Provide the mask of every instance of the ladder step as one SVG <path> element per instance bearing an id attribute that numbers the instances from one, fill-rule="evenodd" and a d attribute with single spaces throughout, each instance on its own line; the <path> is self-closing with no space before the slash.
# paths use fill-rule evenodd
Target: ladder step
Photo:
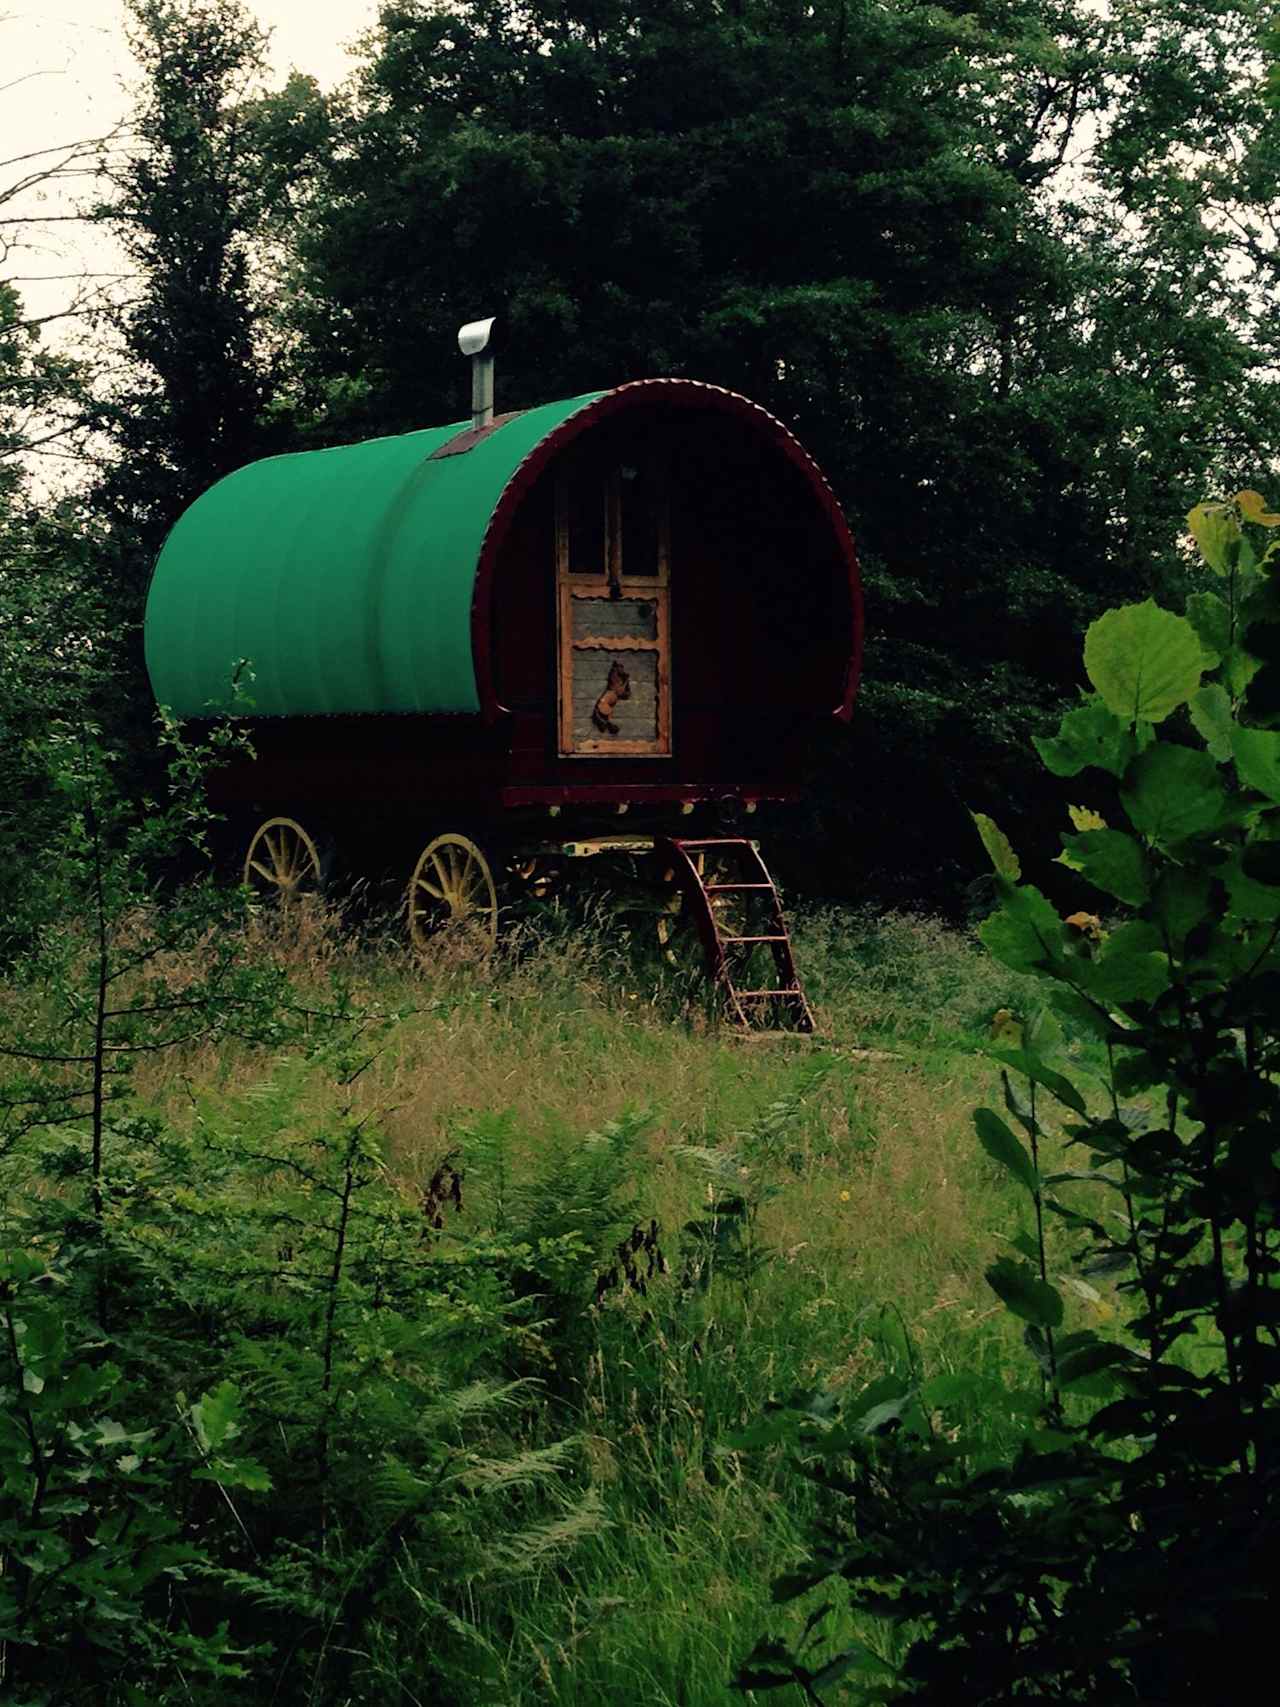
<path id="1" fill-rule="evenodd" d="M 750 890 L 763 891 L 773 891 L 775 886 L 771 883 L 706 883 L 701 886 L 706 893 L 720 892 L 718 893 Z"/>
<path id="2" fill-rule="evenodd" d="M 764 943 L 786 942 L 790 939 L 785 935 L 773 934 L 752 936 L 744 935 L 724 935 L 719 938 L 722 944 Z"/>
<path id="3" fill-rule="evenodd" d="M 786 989 L 772 989 L 749 991 L 732 990 L 734 995 L 738 1000 L 749 999 L 760 999 L 776 997 L 788 997 L 794 999 L 802 999 L 802 991 L 796 987 Z"/>

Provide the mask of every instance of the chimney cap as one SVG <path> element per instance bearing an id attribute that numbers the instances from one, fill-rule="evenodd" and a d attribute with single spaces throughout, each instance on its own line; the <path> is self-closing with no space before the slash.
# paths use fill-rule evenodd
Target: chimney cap
<path id="1" fill-rule="evenodd" d="M 498 317 L 492 316 L 464 324 L 458 331 L 458 346 L 463 355 L 472 357 L 486 353 L 492 355 L 496 349 L 499 341 L 498 336 L 494 329 L 498 322 Z"/>

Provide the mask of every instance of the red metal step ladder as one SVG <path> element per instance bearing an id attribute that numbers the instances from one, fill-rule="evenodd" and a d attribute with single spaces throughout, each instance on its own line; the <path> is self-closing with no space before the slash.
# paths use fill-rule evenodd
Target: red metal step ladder
<path id="1" fill-rule="evenodd" d="M 780 896 L 754 841 L 745 837 L 686 839 L 660 838 L 656 845 L 701 941 L 708 978 L 722 1000 L 728 1017 L 746 1030 L 812 1033 L 816 1027 L 796 970 Z M 767 946 L 773 964 L 762 988 L 744 988 L 738 980 L 756 970 Z M 743 931 L 734 927 L 743 921 L 751 927 Z"/>

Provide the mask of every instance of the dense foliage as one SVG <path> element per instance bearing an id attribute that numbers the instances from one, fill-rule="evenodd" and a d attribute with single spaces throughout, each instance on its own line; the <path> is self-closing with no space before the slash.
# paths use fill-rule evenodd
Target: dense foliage
<path id="1" fill-rule="evenodd" d="M 68 804 L 50 841 L 57 858 L 27 893 L 24 939 L 0 998 L 0 1454 L 0 1666 L 14 1707 L 153 1701 L 348 1700 L 353 1689 L 409 1701 L 402 1679 L 436 1699 L 479 1700 L 489 1664 L 466 1607 L 484 1581 L 545 1562 L 594 1525 L 592 1496 L 572 1488 L 572 1450 L 537 1421 L 554 1334 L 567 1354 L 611 1242 L 627 1229 L 619 1190 L 635 1121 L 602 1134 L 523 1206 L 532 1222 L 446 1244 L 442 1232 L 464 1203 L 457 1154 L 440 1156 L 411 1193 L 389 1176 L 376 1120 L 350 1098 L 399 1016 L 353 1000 L 338 982 L 318 1000 L 302 1001 L 271 957 L 248 949 L 241 893 L 201 880 L 165 894 L 148 874 L 205 845 L 198 754 L 171 729 L 168 799 L 128 802 L 90 728 L 57 730 L 55 779 Z M 209 1102 L 185 1131 L 147 1109 L 133 1084 L 140 1064 L 202 1047 L 272 1049 L 273 1072 L 238 1113 Z M 298 1070 L 309 1062 L 331 1093 L 298 1127 Z M 67 920 L 67 896 L 81 896 L 81 916 Z"/>
<path id="2" fill-rule="evenodd" d="M 1057 777 L 1090 777 L 1087 792 L 1129 827 L 1116 827 L 1091 806 L 1074 808 L 1061 859 L 1100 895 L 1107 920 L 1083 911 L 1061 920 L 990 819 L 979 818 L 1003 902 L 980 934 L 1004 964 L 1048 980 L 1051 1010 L 1106 1051 L 1097 1087 L 1045 1060 L 1060 1025 L 1043 1020 L 994 1054 L 1004 1065 L 1005 1104 L 1025 1140 L 989 1107 L 975 1116 L 981 1147 L 1020 1184 L 1035 1212 L 986 1277 L 1024 1332 L 1043 1384 L 1015 1456 L 1001 1462 L 972 1425 L 989 1396 L 974 1377 L 885 1376 L 808 1444 L 808 1468 L 825 1495 L 811 1558 L 775 1587 L 781 1601 L 843 1577 L 857 1602 L 903 1632 L 896 1664 L 860 1645 L 812 1667 L 766 1642 L 742 1674 L 744 1686 L 802 1685 L 812 1700 L 843 1676 L 861 1675 L 867 1699 L 1209 1702 L 1220 1695 L 1223 1663 L 1263 1667 L 1272 1639 L 1268 1586 L 1280 1567 L 1280 1381 L 1276 1063 L 1280 1040 L 1280 697 L 1280 546 L 1255 549 L 1249 524 L 1275 529 L 1280 519 L 1247 490 L 1233 502 L 1198 505 L 1189 522 L 1218 590 L 1197 595 L 1184 619 L 1150 602 L 1109 611 L 1088 630 L 1084 662 L 1093 690 L 1040 750 Z M 1108 1333 L 1067 1325 L 1068 1303 L 1100 1296 L 1083 1276 L 1116 1275 L 1123 1316 Z M 1050 1098 L 1081 1161 L 1064 1172 L 1045 1167 Z M 1050 1279 L 1045 1215 L 1065 1223 L 1075 1271 Z"/>
<path id="3" fill-rule="evenodd" d="M 816 453 L 853 521 L 869 592 L 870 640 L 859 721 L 813 753 L 821 812 L 796 870 L 821 887 L 956 901 L 967 875 L 965 803 L 1049 810 L 1029 749 L 1075 681 L 1074 635 L 1114 597 L 1180 596 L 1185 570 L 1174 525 L 1190 494 L 1262 484 L 1277 425 L 1269 300 L 1277 124 L 1263 97 L 1260 0 L 1097 7 L 1074 0 L 1002 0 L 961 7 L 827 0 L 801 11 L 775 0 L 657 0 L 650 6 L 385 5 L 349 86 L 325 96 L 303 77 L 268 89 L 258 30 L 238 0 L 137 0 L 130 10 L 141 77 L 132 150 L 113 159 L 102 211 L 138 271 L 138 289 L 114 316 L 124 362 L 96 385 L 112 452 L 93 501 L 106 526 L 94 549 L 134 697 L 146 702 L 135 632 L 153 552 L 184 503 L 222 472 L 270 450 L 402 430 L 458 416 L 466 383 L 452 337 L 461 318 L 501 309 L 511 332 L 498 383 L 510 407 L 657 372 L 704 378 L 738 388 L 778 413 Z M 145 747 L 145 719 L 124 738 Z"/>
<path id="4" fill-rule="evenodd" d="M 241 0 L 128 0 L 140 81 L 129 149 L 104 160 L 100 210 L 137 270 L 137 288 L 104 319 L 112 359 L 54 357 L 0 280 L 0 1692 L 17 1707 L 254 1702 L 722 1702 L 771 1577 L 786 1628 L 742 1664 L 740 1688 L 950 1702 L 1217 1700 L 1223 1660 L 1266 1675 L 1266 1588 L 1277 1574 L 1276 1096 L 1280 950 L 1280 520 L 1260 500 L 1280 432 L 1273 294 L 1280 145 L 1259 56 L 1275 49 L 1265 0 L 813 0 L 567 0 L 391 0 L 343 89 L 268 85 L 261 35 Z M 817 1001 L 844 992 L 831 1058 L 752 1064 L 636 991 L 616 939 L 562 991 L 525 975 L 520 943 L 492 974 L 417 966 L 390 1002 L 349 980 L 369 946 L 298 969 L 242 893 L 211 882 L 201 772 L 231 736 L 198 753 L 152 706 L 141 674 L 140 613 L 154 550 L 189 499 L 249 457 L 457 418 L 463 390 L 456 323 L 498 309 L 510 325 L 498 383 L 507 407 L 659 372 L 709 379 L 759 398 L 815 451 L 855 524 L 869 595 L 868 683 L 854 728 L 814 753 L 815 806 L 794 871 L 813 888 L 963 904 L 975 807 L 1000 907 L 981 929 L 998 969 L 957 945 L 884 978 L 894 928 L 841 918 L 809 929 Z M 985 1172 L 956 1162 L 942 1130 L 977 1034 L 993 1035 L 1006 1101 L 976 1115 Z M 44 422 L 87 457 L 88 483 L 58 497 L 30 477 Z M 662 1145 L 620 1097 L 596 1118 L 600 1082 L 617 1058 L 667 1107 Z M 1049 876 L 1035 854 L 1066 777 L 1088 790 Z M 576 1078 L 578 1118 L 549 1134 L 531 1113 L 558 1069 Z M 424 1066 L 410 1039 L 419 1000 L 437 1034 Z M 990 814 L 1019 824 L 1032 884 Z M 494 1077 L 528 1108 L 494 1109 Z"/>
<path id="5" fill-rule="evenodd" d="M 831 478 L 858 538 L 871 609 L 866 688 L 855 733 L 821 755 L 827 845 L 841 848 L 825 879 L 954 891 L 968 833 L 960 803 L 1034 797 L 1029 737 L 1076 678 L 1074 635 L 1110 601 L 1180 580 L 1175 527 L 1185 499 L 1215 480 L 1256 483 L 1276 435 L 1276 400 L 1258 364 L 1270 333 L 1232 268 L 1226 216 L 1273 193 L 1265 150 L 1228 183 L 1201 170 L 1200 156 L 1237 153 L 1265 122 L 1249 60 L 1254 11 L 1237 5 L 1096 8 L 1043 0 L 978 5 L 699 3 L 438 6 L 414 0 L 385 7 L 355 88 L 334 109 L 334 145 L 298 229 L 297 293 L 286 310 L 306 357 L 305 393 L 328 433 L 384 431 L 457 415 L 462 387 L 451 336 L 458 319 L 500 306 L 513 333 L 498 381 L 510 407 L 658 372 L 704 378 L 744 391 L 792 425 Z M 906 772 L 920 779 L 904 803 L 894 783 Z"/>

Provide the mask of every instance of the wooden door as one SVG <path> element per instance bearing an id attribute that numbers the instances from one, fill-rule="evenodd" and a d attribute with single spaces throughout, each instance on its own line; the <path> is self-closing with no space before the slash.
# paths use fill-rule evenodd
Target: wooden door
<path id="1" fill-rule="evenodd" d="M 655 459 L 606 463 L 580 457 L 567 468 L 558 485 L 556 530 L 559 652 L 559 750 L 562 757 L 671 756 L 670 566 L 669 511 L 666 480 Z"/>

